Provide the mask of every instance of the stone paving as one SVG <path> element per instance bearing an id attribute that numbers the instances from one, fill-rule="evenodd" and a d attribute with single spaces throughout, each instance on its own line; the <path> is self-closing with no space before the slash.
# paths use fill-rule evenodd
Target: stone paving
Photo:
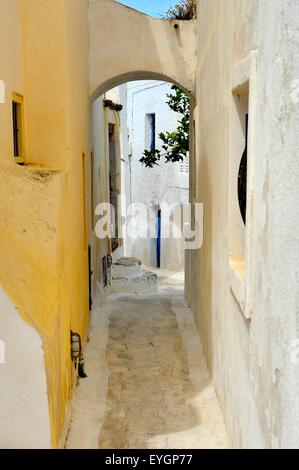
<path id="1" fill-rule="evenodd" d="M 158 293 L 140 296 L 132 295 L 113 295 L 106 306 L 97 313 L 109 316 L 109 320 L 105 323 L 108 328 L 105 355 L 99 356 L 99 362 L 104 360 L 107 376 L 103 383 L 107 384 L 106 393 L 101 392 L 102 398 L 95 410 L 101 417 L 98 432 L 98 448 L 105 448 L 227 448 L 229 443 L 217 396 L 212 386 L 194 327 L 191 313 L 187 307 L 182 295 L 182 285 L 180 279 L 160 276 L 160 289 Z M 78 395 L 68 444 L 69 448 L 80 447 L 80 402 Z M 88 416 L 85 415 L 84 427 L 88 427 Z M 80 381 L 80 387 L 88 386 Z M 86 440 L 82 447 L 88 447 Z M 82 408 L 84 399 L 81 392 Z"/>

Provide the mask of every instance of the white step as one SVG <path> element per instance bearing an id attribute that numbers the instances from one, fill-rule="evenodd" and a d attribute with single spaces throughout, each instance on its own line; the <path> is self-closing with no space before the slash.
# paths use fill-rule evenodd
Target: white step
<path id="1" fill-rule="evenodd" d="M 118 259 L 113 263 L 112 268 L 112 279 L 121 279 L 136 275 L 141 274 L 142 271 L 141 266 L 141 261 L 136 258 L 132 257 L 123 257 Z"/>
<path id="2" fill-rule="evenodd" d="M 122 278 L 112 279 L 112 293 L 132 293 L 139 294 L 148 293 L 152 293 L 157 291 L 157 275 L 149 271 L 141 271 L 140 273 Z"/>

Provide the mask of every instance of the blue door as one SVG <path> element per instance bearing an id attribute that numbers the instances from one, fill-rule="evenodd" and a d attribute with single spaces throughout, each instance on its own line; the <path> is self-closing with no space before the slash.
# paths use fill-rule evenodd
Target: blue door
<path id="1" fill-rule="evenodd" d="M 157 267 L 160 268 L 161 266 L 161 210 L 158 210 L 157 219 Z"/>

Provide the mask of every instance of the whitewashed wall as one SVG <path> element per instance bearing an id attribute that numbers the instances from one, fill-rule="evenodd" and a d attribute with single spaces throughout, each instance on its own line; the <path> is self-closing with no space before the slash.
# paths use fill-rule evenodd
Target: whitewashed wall
<path id="1" fill-rule="evenodd" d="M 51 440 L 48 401 L 44 355 L 41 338 L 37 331 L 23 320 L 17 310 L 0 286 L 0 405 L 0 449 L 36 449 L 51 448 Z"/>
<path id="2" fill-rule="evenodd" d="M 196 167 L 196 198 L 204 204 L 204 244 L 201 250 L 189 254 L 187 286 L 191 291 L 190 300 L 214 382 L 219 395 L 227 426 L 234 446 L 244 448 L 299 448 L 299 362 L 298 358 L 299 316 L 299 186 L 299 95 L 298 91 L 299 63 L 299 20 L 297 0 L 241 0 L 227 2 L 215 0 L 201 0 L 198 21 L 198 51 L 197 96 L 198 113 Z M 230 197 L 237 198 L 237 177 L 233 178 L 229 168 L 235 139 L 240 127 L 232 118 L 235 106 L 232 89 L 248 78 L 251 108 L 249 141 L 248 214 L 245 236 L 245 277 L 240 276 L 230 258 L 230 242 L 235 243 L 230 221 Z"/>

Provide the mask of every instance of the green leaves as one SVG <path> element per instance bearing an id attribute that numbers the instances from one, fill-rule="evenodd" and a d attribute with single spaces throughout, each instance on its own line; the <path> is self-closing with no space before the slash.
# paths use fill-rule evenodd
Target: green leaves
<path id="1" fill-rule="evenodd" d="M 144 150 L 143 155 L 139 161 L 146 167 L 151 168 L 159 164 L 162 158 L 165 157 L 165 163 L 182 161 L 189 151 L 189 135 L 190 113 L 190 103 L 189 98 L 186 93 L 174 84 L 171 88 L 174 92 L 174 94 L 167 94 L 168 99 L 167 104 L 171 110 L 182 115 L 182 119 L 178 121 L 179 125 L 175 131 L 171 132 L 160 133 L 159 138 L 162 142 L 162 147 L 164 153 L 160 150 L 156 149 L 150 150 Z"/>
<path id="2" fill-rule="evenodd" d="M 156 149 L 152 149 L 154 150 L 144 150 L 143 156 L 141 157 L 139 161 L 146 167 L 152 168 L 155 166 L 153 165 L 158 165 L 158 163 L 161 157 L 160 151 Z"/>

